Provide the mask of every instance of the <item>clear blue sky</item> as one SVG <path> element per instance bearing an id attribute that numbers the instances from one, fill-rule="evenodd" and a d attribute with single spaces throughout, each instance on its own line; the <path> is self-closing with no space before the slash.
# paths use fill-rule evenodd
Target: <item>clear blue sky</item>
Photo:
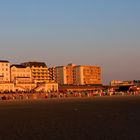
<path id="1" fill-rule="evenodd" d="M 0 59 L 7 59 L 14 63 L 18 63 L 26 61 L 45 61 L 48 66 L 66 65 L 67 63 L 71 63 L 93 65 L 98 65 L 102 67 L 103 74 L 102 75 L 104 83 L 108 83 L 111 79 L 125 80 L 140 79 L 140 4 L 140 0 L 0 0 Z"/>

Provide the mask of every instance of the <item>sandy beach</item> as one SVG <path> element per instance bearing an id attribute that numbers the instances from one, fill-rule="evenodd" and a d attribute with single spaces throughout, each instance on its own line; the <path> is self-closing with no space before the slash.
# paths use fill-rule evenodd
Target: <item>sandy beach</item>
<path id="1" fill-rule="evenodd" d="M 78 98 L 56 99 L 36 100 L 14 101 L 0 101 L 0 139 L 3 140 L 43 140 L 41 139 L 48 140 L 59 140 L 57 139 L 66 140 L 94 140 L 92 139 L 99 140 L 107 140 L 112 139 L 118 140 L 122 139 L 131 140 L 140 139 L 140 132 L 139 134 L 140 126 L 140 96 L 107 96 L 105 97 Z"/>

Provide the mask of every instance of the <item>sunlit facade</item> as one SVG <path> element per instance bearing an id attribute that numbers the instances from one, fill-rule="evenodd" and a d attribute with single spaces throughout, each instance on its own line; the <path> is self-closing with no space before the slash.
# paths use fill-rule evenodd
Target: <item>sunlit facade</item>
<path id="1" fill-rule="evenodd" d="M 6 83 L 10 82 L 10 62 L 5 60 L 0 60 L 0 83 Z"/>
<path id="2" fill-rule="evenodd" d="M 74 82 L 73 76 L 73 72 L 75 65 L 73 64 L 69 64 L 66 66 L 60 66 L 56 67 L 56 82 L 60 84 L 61 85 L 66 85 L 64 84 L 68 85 L 72 85 Z"/>
<path id="3" fill-rule="evenodd" d="M 97 66 L 84 66 L 80 65 L 75 67 L 74 68 L 74 73 L 73 71 L 74 75 L 73 77 L 74 79 L 74 84 L 77 85 L 90 85 L 97 84 L 97 85 L 102 83 L 101 78 L 101 68 Z"/>
<path id="4" fill-rule="evenodd" d="M 136 85 L 140 85 L 140 81 L 138 80 L 134 80 L 126 81 L 116 80 L 112 80 L 110 83 L 111 86 L 123 86 Z"/>
<path id="5" fill-rule="evenodd" d="M 67 84 L 65 85 L 85 85 L 100 84 L 102 83 L 101 78 L 101 68 L 97 66 L 89 66 L 77 65 L 69 64 L 66 66 L 62 66 L 56 67 L 56 80 L 59 84 L 63 85 Z"/>
<path id="6" fill-rule="evenodd" d="M 19 65 L 20 64 L 15 64 L 10 66 L 10 62 L 8 61 L 1 60 L 0 63 L 0 92 L 7 91 L 58 91 L 58 84 L 61 85 L 97 85 L 102 84 L 101 77 L 101 68 L 98 66 L 87 66 L 81 65 L 69 64 L 65 66 L 61 66 L 48 68 L 44 62 L 26 62 Z"/>
<path id="7" fill-rule="evenodd" d="M 48 92 L 57 92 L 58 90 L 58 83 L 56 83 L 52 82 L 52 84 L 50 81 L 49 83 L 45 83 L 40 85 L 35 88 L 35 91 L 39 92 L 37 91 Z"/>
<path id="8" fill-rule="evenodd" d="M 55 78 L 57 83 L 61 85 L 66 84 L 67 84 L 66 77 L 66 67 L 62 66 L 58 66 L 60 67 L 56 67 L 56 71 L 55 69 L 56 73 L 56 78 Z"/>
<path id="9" fill-rule="evenodd" d="M 31 72 L 32 80 L 36 83 L 43 83 L 47 82 L 45 83 L 49 82 L 49 75 L 48 68 L 44 62 L 24 62 L 26 63 L 22 63 L 22 65 L 27 66 L 31 68 Z"/>
<path id="10" fill-rule="evenodd" d="M 30 67 L 28 67 L 21 65 L 16 65 L 18 64 L 14 65 L 11 65 L 10 69 L 11 67 L 10 72 L 11 70 L 11 82 L 16 83 L 31 83 L 32 82 L 31 71 Z"/>
<path id="11" fill-rule="evenodd" d="M 31 91 L 36 92 L 51 92 L 58 91 L 58 83 L 55 82 L 55 68 L 48 68 L 44 62 L 28 62 L 20 64 L 13 64 L 10 66 L 10 61 L 0 60 L 0 93 L 7 92 L 16 92 L 20 91 L 29 92 Z"/>
<path id="12" fill-rule="evenodd" d="M 48 68 L 49 81 L 50 82 L 55 82 L 55 67 L 52 67 Z"/>

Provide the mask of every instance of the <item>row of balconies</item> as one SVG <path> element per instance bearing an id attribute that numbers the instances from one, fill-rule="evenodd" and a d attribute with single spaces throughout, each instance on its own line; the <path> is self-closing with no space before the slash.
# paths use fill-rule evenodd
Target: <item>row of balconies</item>
<path id="1" fill-rule="evenodd" d="M 33 76 L 33 78 L 37 78 L 48 79 L 50 77 L 46 76 Z"/>
<path id="2" fill-rule="evenodd" d="M 31 73 L 34 74 L 45 75 L 43 74 L 47 75 L 50 73 L 39 72 L 35 72 Z"/>
<path id="3" fill-rule="evenodd" d="M 39 69 L 32 69 L 32 71 L 48 71 L 48 69 L 44 68 L 46 69 L 42 69 L 38 68 Z"/>

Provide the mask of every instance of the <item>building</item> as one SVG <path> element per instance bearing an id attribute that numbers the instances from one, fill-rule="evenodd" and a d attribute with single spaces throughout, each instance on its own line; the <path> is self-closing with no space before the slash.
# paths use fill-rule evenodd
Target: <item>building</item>
<path id="1" fill-rule="evenodd" d="M 56 82 L 58 82 L 58 84 L 63 85 L 94 85 L 101 84 L 101 68 L 97 66 L 87 66 L 79 65 L 69 64 L 66 66 L 62 66 L 56 67 Z"/>
<path id="2" fill-rule="evenodd" d="M 66 70 L 65 66 L 59 66 L 57 67 L 56 68 L 56 78 L 55 78 L 57 83 L 61 85 L 63 85 L 67 84 L 66 79 L 66 73 L 65 68 Z"/>
<path id="3" fill-rule="evenodd" d="M 30 67 L 31 68 L 31 72 L 32 80 L 36 83 L 43 83 L 47 82 L 45 83 L 49 82 L 49 75 L 48 68 L 44 62 L 27 62 L 20 64 L 27 67 Z"/>
<path id="4" fill-rule="evenodd" d="M 57 92 L 58 90 L 58 83 L 46 83 L 38 85 L 35 89 L 36 92 Z"/>
<path id="5" fill-rule="evenodd" d="M 49 77 L 49 82 L 55 82 L 55 67 L 51 67 L 49 69 L 48 67 L 48 72 L 49 74 L 48 73 Z"/>
<path id="6" fill-rule="evenodd" d="M 28 67 L 21 65 L 19 65 L 15 64 L 17 65 L 12 65 L 10 66 L 11 82 L 14 83 L 23 83 L 21 84 L 28 83 L 32 83 L 31 71 L 30 67 Z"/>
<path id="7" fill-rule="evenodd" d="M 76 66 L 75 64 L 68 64 L 66 67 L 66 80 L 68 85 L 73 85 L 74 83 L 74 79 L 75 81 L 74 76 L 74 70 Z"/>
<path id="8" fill-rule="evenodd" d="M 10 66 L 10 62 L 5 60 L 0 60 L 0 93 L 9 92 L 43 92 L 41 91 L 47 92 L 51 92 L 58 91 L 58 83 L 55 82 L 55 68 L 50 68 L 49 70 L 44 62 L 26 62 L 19 65 L 20 64 L 14 64 Z"/>
<path id="9" fill-rule="evenodd" d="M 73 85 L 74 83 L 74 77 L 73 79 L 74 75 L 74 72 L 73 74 L 74 68 L 76 65 L 72 64 L 68 64 L 67 66 L 60 66 L 56 67 L 56 82 L 61 85 Z"/>
<path id="10" fill-rule="evenodd" d="M 74 67 L 74 84 L 77 85 L 98 85 L 102 83 L 101 80 L 101 68 L 97 66 L 84 66 L 81 65 Z"/>
<path id="11" fill-rule="evenodd" d="M 0 83 L 6 83 L 10 82 L 10 62 L 5 60 L 0 60 Z"/>
<path id="12" fill-rule="evenodd" d="M 130 86 L 128 85 L 132 86 L 130 85 L 140 86 L 140 80 L 134 80 L 124 81 L 116 80 L 112 80 L 110 83 L 111 86 Z"/>
<path id="13" fill-rule="evenodd" d="M 13 83 L 0 83 L 0 93 L 7 92 L 12 92 L 10 91 L 14 92 L 15 91 L 15 87 Z"/>

